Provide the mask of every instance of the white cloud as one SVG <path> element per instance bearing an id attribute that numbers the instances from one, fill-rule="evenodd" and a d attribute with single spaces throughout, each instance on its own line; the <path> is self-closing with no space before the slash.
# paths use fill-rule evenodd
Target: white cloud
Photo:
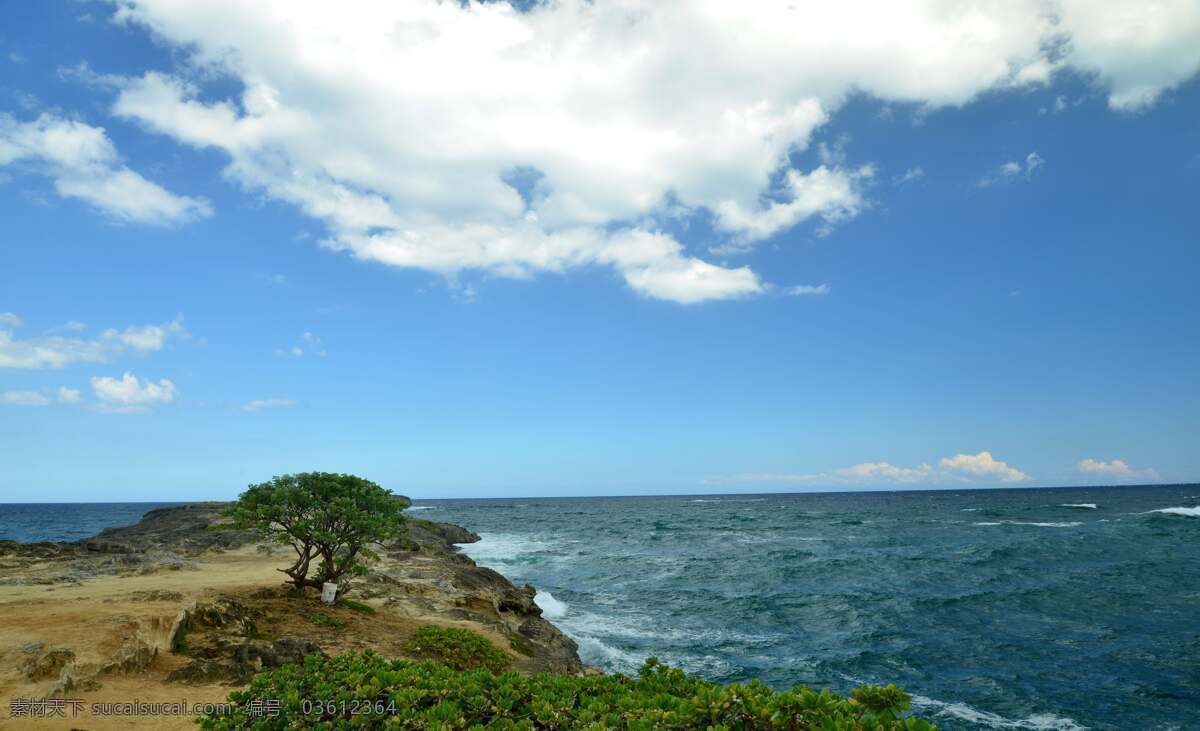
<path id="1" fill-rule="evenodd" d="M 864 485 L 894 483 L 915 483 L 932 484 L 950 482 L 978 482 L 986 484 L 1001 482 L 1019 482 L 1029 479 L 1025 473 L 993 458 L 990 452 L 985 451 L 974 455 L 959 454 L 941 459 L 936 467 L 926 463 L 913 467 L 903 467 L 884 462 L 870 462 L 821 473 L 750 473 L 714 482 L 813 483 L 830 484 Z"/>
<path id="2" fill-rule="evenodd" d="M 1030 152 L 1025 158 L 1023 162 L 1013 161 L 1006 162 L 977 181 L 976 186 L 981 187 L 986 187 L 1019 179 L 1023 174 L 1026 180 L 1032 179 L 1033 173 L 1045 164 L 1045 160 L 1036 152 Z"/>
<path id="3" fill-rule="evenodd" d="M 61 385 L 53 394 L 49 395 L 43 391 L 23 390 L 0 392 L 0 404 L 6 405 L 29 406 L 46 406 L 55 401 L 62 404 L 75 404 L 80 402 L 81 392 Z"/>
<path id="4" fill-rule="evenodd" d="M 156 383 L 145 379 L 141 379 L 126 371 L 121 379 L 110 377 L 94 377 L 90 379 L 95 396 L 104 410 L 126 413 L 143 411 L 153 405 L 172 402 L 176 395 L 176 387 L 170 380 L 161 379 Z"/>
<path id="5" fill-rule="evenodd" d="M 90 339 L 52 335 L 17 340 L 12 331 L 21 324 L 20 318 L 9 312 L 0 317 L 0 368 L 61 368 L 74 362 L 105 362 L 125 353 L 145 353 L 161 350 L 170 337 L 188 337 L 181 314 L 169 323 L 134 326 L 129 326 L 123 330 L 107 329 L 99 337 Z M 63 327 L 69 330 L 80 330 L 87 326 L 72 322 Z"/>
<path id="6" fill-rule="evenodd" d="M 61 197 L 80 199 L 117 221 L 161 225 L 175 225 L 212 215 L 211 206 L 202 199 L 175 195 L 121 164 L 116 150 L 102 128 L 44 113 L 31 122 L 19 122 L 10 115 L 0 113 L 0 166 L 21 162 L 30 164 L 34 170 L 52 178 Z"/>
<path id="7" fill-rule="evenodd" d="M 796 285 L 785 289 L 784 294 L 791 296 L 823 296 L 829 294 L 832 290 L 831 286 L 827 284 L 822 284 L 818 285 Z"/>
<path id="8" fill-rule="evenodd" d="M 287 407 L 297 405 L 298 401 L 290 399 L 260 399 L 253 400 L 245 404 L 241 407 L 243 411 L 252 412 L 270 408 Z"/>
<path id="9" fill-rule="evenodd" d="M 1068 52 L 1065 62 L 1086 72 L 1094 73 L 1109 90 L 1108 101 L 1111 108 L 1129 111 L 1143 109 L 1155 102 L 1164 91 L 1189 79 L 1200 70 L 1200 4 L 1192 0 L 1139 0 L 1135 2 L 1096 2 L 1092 0 L 1060 0 L 1056 8 L 1061 26 L 1067 34 Z"/>
<path id="10" fill-rule="evenodd" d="M 1125 480 L 1148 479 L 1155 480 L 1159 479 L 1159 475 L 1154 468 L 1135 470 L 1123 460 L 1115 459 L 1108 462 L 1098 461 L 1091 458 L 1087 458 L 1080 461 L 1077 466 L 1079 471 L 1090 476 L 1118 480 Z"/>
<path id="11" fill-rule="evenodd" d="M 957 475 L 979 477 L 987 479 L 997 479 L 1003 482 L 1018 482 L 1028 479 L 1028 475 L 1002 461 L 994 459 L 991 453 L 985 450 L 974 455 L 960 454 L 941 459 L 939 463 L 942 468 Z"/>
<path id="12" fill-rule="evenodd" d="M 685 302 L 750 295 L 766 289 L 752 270 L 719 266 L 691 256 L 652 225 L 672 208 L 710 213 L 723 240 L 708 242 L 711 253 L 734 253 L 807 220 L 818 221 L 818 234 L 862 211 L 869 166 L 845 167 L 840 154 L 812 170 L 792 169 L 788 153 L 806 149 L 815 131 L 857 90 L 889 102 L 914 102 L 932 107 L 965 104 L 991 88 L 1045 84 L 1063 67 L 1092 73 L 1119 109 L 1144 104 L 1193 73 L 1200 58 L 1200 32 L 1194 0 L 1096 4 L 1074 0 L 884 3 L 856 0 L 835 3 L 661 2 L 558 0 L 520 13 L 504 2 L 374 1 L 345 6 L 310 0 L 175 2 L 171 0 L 118 0 L 117 21 L 146 28 L 188 60 L 173 75 L 153 71 L 128 80 L 92 73 L 98 84 L 118 87 L 114 113 L 184 143 L 225 153 L 227 178 L 249 190 L 296 206 L 328 227 L 324 245 L 365 260 L 453 275 L 471 269 L 514 278 L 584 266 L 612 266 L 634 288 L 648 296 Z M 244 89 L 238 98 L 206 99 L 198 85 L 221 74 L 234 78 Z M 635 263 L 614 254 L 631 236 L 649 247 Z M 511 184 L 513 170 L 535 171 L 537 182 L 527 187 Z"/>
<path id="13" fill-rule="evenodd" d="M 906 170 L 903 174 L 896 176 L 893 180 L 893 185 L 902 185 L 920 180 L 925 177 L 925 170 L 920 166 L 916 166 Z"/>
<path id="14" fill-rule="evenodd" d="M 327 353 L 320 338 L 312 333 L 307 331 L 301 335 L 298 343 L 288 348 L 276 348 L 274 352 L 276 356 L 283 357 L 294 357 L 298 358 L 307 355 L 315 355 L 321 357 L 325 357 Z"/>
<path id="15" fill-rule="evenodd" d="M 44 406 L 50 404 L 51 400 L 45 395 L 37 391 L 27 390 L 16 390 L 0 392 L 0 404 L 6 405 L 23 406 Z"/>

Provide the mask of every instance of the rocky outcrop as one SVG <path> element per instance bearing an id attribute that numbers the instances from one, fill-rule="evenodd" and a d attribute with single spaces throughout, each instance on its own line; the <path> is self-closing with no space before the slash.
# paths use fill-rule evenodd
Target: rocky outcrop
<path id="1" fill-rule="evenodd" d="M 63 648 L 37 651 L 22 663 L 21 670 L 29 680 L 41 680 L 59 675 L 64 668 L 75 661 L 75 653 L 71 650 Z"/>
<path id="2" fill-rule="evenodd" d="M 308 640 L 284 637 L 270 643 L 248 642 L 236 646 L 227 658 L 195 658 L 186 665 L 170 673 L 166 678 L 167 682 L 189 684 L 209 684 L 213 683 L 244 684 L 255 673 L 265 669 L 276 668 L 289 663 L 301 663 L 307 655 L 324 654 L 316 643 Z"/>
<path id="3" fill-rule="evenodd" d="M 533 586 L 516 587 L 497 571 L 476 565 L 456 547 L 479 540 L 479 535 L 455 525 L 410 518 L 403 537 L 375 548 L 381 559 L 371 563 L 369 574 L 349 581 L 349 598 L 367 605 L 324 607 L 311 596 L 299 599 L 280 583 L 233 591 L 189 590 L 187 582 L 174 581 L 165 588 L 146 588 L 144 579 L 136 591 L 110 593 L 97 600 L 105 605 L 106 622 L 120 634 L 87 645 L 53 640 L 49 646 L 36 640 L 19 647 L 21 677 L 50 683 L 49 691 L 60 694 L 92 690 L 110 678 L 158 673 L 170 683 L 243 684 L 258 670 L 301 661 L 308 654 L 373 648 L 385 655 L 404 656 L 403 643 L 424 623 L 464 626 L 483 633 L 513 654 L 513 669 L 577 674 L 587 672 L 577 656 L 575 643 L 542 617 Z M 0 585 L 75 584 L 101 576 L 120 576 L 196 568 L 209 572 L 223 561 L 286 561 L 278 546 L 256 545 L 254 533 L 226 528 L 222 503 L 198 503 L 149 511 L 136 525 L 105 530 L 93 538 L 73 543 L 0 544 Z"/>

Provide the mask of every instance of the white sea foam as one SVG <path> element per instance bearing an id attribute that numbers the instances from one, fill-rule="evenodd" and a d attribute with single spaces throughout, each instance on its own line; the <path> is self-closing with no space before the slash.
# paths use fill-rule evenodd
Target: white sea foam
<path id="1" fill-rule="evenodd" d="M 980 508 L 965 508 L 960 510 L 963 512 L 974 512 L 980 510 Z"/>
<path id="2" fill-rule="evenodd" d="M 1192 507 L 1172 507 L 1148 511 L 1146 513 L 1160 513 L 1184 516 L 1189 517 L 1200 517 L 1200 506 Z"/>
<path id="3" fill-rule="evenodd" d="M 1023 525 L 1043 527 L 1057 527 L 1061 528 L 1082 526 L 1082 522 L 1037 522 L 1015 521 L 1001 521 L 999 522 L 976 522 L 972 525 L 981 526 L 1012 525 Z"/>
<path id="4" fill-rule="evenodd" d="M 559 619 L 567 615 L 568 609 L 568 604 L 557 599 L 549 592 L 538 591 L 535 596 L 534 602 L 542 609 L 544 617 L 551 619 Z"/>
<path id="5" fill-rule="evenodd" d="M 472 543 L 457 544 L 462 552 L 481 565 L 492 568 L 504 567 L 521 562 L 536 554 L 547 554 L 553 552 L 554 548 L 551 544 L 522 534 L 496 533 L 480 533 L 480 541 Z"/>
<path id="6" fill-rule="evenodd" d="M 438 506 L 426 506 L 420 505 L 422 506 L 411 506 L 406 509 L 409 511 L 414 511 L 423 510 L 434 509 Z"/>
<path id="7" fill-rule="evenodd" d="M 722 500 L 718 499 L 694 499 L 689 502 L 696 503 L 713 503 L 722 502 Z"/>
<path id="8" fill-rule="evenodd" d="M 934 709 L 935 713 L 947 715 L 972 723 L 997 728 L 1029 729 L 1039 731 L 1084 731 L 1088 728 L 1069 718 L 1047 713 L 1034 714 L 1023 719 L 1010 719 L 997 714 L 977 709 L 961 702 L 945 702 L 918 695 L 912 695 L 914 706 Z"/>
<path id="9" fill-rule="evenodd" d="M 589 664 L 594 664 L 612 670 L 617 670 L 627 672 L 633 672 L 643 664 L 644 658 L 633 653 L 625 651 L 607 644 L 593 637 L 573 635 L 573 639 L 578 643 L 580 658 Z"/>
<path id="10" fill-rule="evenodd" d="M 1098 505 L 1094 503 L 1080 503 L 1076 504 L 1062 504 L 1058 507 L 1084 508 L 1087 509 L 1098 509 Z"/>

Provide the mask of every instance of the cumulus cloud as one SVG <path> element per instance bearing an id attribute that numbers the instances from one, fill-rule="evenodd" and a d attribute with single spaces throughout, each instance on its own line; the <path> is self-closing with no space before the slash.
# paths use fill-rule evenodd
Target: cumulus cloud
<path id="1" fill-rule="evenodd" d="M 76 362 L 105 362 L 122 354 L 155 352 L 162 349 L 170 337 L 187 338 L 188 334 L 183 325 L 182 315 L 167 323 L 130 326 L 123 330 L 107 329 L 97 338 L 86 338 L 51 335 L 21 339 L 15 337 L 14 330 L 22 324 L 21 319 L 10 312 L 0 315 L 0 368 L 21 368 L 25 369 L 60 368 Z M 82 323 L 67 323 L 66 330 L 83 330 Z M 76 324 L 82 327 L 69 327 Z"/>
<path id="2" fill-rule="evenodd" d="M 101 409 L 122 413 L 145 411 L 151 406 L 174 401 L 176 394 L 176 387 L 170 380 L 161 379 L 156 383 L 146 379 L 140 379 L 130 372 L 125 372 L 121 379 L 110 377 L 91 377 L 90 382 Z"/>
<path id="3" fill-rule="evenodd" d="M 960 454 L 941 459 L 939 463 L 944 470 L 954 474 L 998 480 L 1004 482 L 1018 482 L 1028 479 L 1028 475 L 1002 461 L 994 459 L 991 453 L 986 450 L 974 455 Z"/>
<path id="4" fill-rule="evenodd" d="M 118 90 L 113 113 L 189 145 L 221 151 L 228 160 L 225 176 L 248 190 L 295 205 L 327 226 L 325 245 L 362 259 L 450 274 L 472 270 L 510 277 L 596 265 L 614 267 L 627 284 L 646 296 L 683 302 L 746 296 L 766 289 L 752 270 L 705 262 L 659 231 L 653 222 L 670 209 L 709 213 L 722 240 L 707 242 L 721 253 L 732 253 L 812 219 L 821 233 L 865 210 L 864 187 L 874 169 L 833 160 L 813 169 L 796 169 L 790 162 L 853 91 L 927 106 L 963 105 L 991 87 L 1045 83 L 1062 67 L 1081 69 L 1109 90 L 1114 107 L 1142 104 L 1188 77 L 1200 56 L 1190 1 L 1126 4 L 1116 25 L 1109 9 L 1067 0 L 997 0 L 966 4 L 848 2 L 819 4 L 560 0 L 520 12 L 505 2 L 364 2 L 345 7 L 322 2 L 117 0 L 116 21 L 145 28 L 187 60 L 175 70 L 125 78 L 92 75 Z M 221 75 L 241 83 L 238 98 L 204 95 L 203 83 Z M 1138 29 L 1126 40 L 1119 31 L 1132 23 Z M 630 240 L 646 252 L 629 257 Z"/>
<path id="5" fill-rule="evenodd" d="M 72 389 L 65 386 L 62 386 L 57 389 L 57 398 L 60 403 L 69 404 L 78 403 L 81 399 L 81 391 L 77 389 Z"/>
<path id="6" fill-rule="evenodd" d="M 1192 0 L 1140 0 L 1136 2 L 1094 2 L 1090 0 L 1060 0 L 1055 7 L 1060 27 L 1067 32 L 1067 54 L 1062 62 L 1094 75 L 1109 89 L 1108 102 L 1113 109 L 1129 111 L 1141 110 L 1154 103 L 1164 91 L 1189 79 L 1200 70 L 1200 5 Z"/>
<path id="7" fill-rule="evenodd" d="M 33 121 L 21 122 L 6 114 L 0 114 L 0 166 L 25 162 L 32 170 L 53 178 L 56 191 L 62 197 L 82 200 L 116 221 L 160 225 L 176 225 L 211 215 L 211 206 L 201 199 L 175 195 L 121 164 L 115 147 L 101 128 L 50 114 L 43 114 Z"/>
<path id="8" fill-rule="evenodd" d="M 1023 176 L 1026 180 L 1032 179 L 1034 172 L 1045 164 L 1045 160 L 1036 152 L 1030 152 L 1022 162 L 1010 161 L 1004 163 L 978 180 L 976 184 L 979 187 L 986 187 L 1018 180 Z"/>
<path id="9" fill-rule="evenodd" d="M 959 454 L 941 459 L 936 467 L 927 463 L 912 467 L 897 466 L 886 462 L 869 462 L 822 473 L 750 473 L 712 482 L 734 482 L 804 483 L 863 485 L 893 483 L 916 483 L 931 484 L 949 482 L 1011 483 L 1029 479 L 1027 474 L 994 458 L 990 452 L 984 451 L 973 455 Z"/>
<path id="10" fill-rule="evenodd" d="M 1077 466 L 1078 470 L 1082 473 L 1089 476 L 1122 481 L 1127 480 L 1147 479 L 1154 480 L 1159 479 L 1159 473 L 1153 468 L 1148 468 L 1137 470 L 1121 459 L 1114 459 L 1108 462 L 1098 461 L 1091 458 L 1087 458 L 1080 461 Z"/>
<path id="11" fill-rule="evenodd" d="M 252 412 L 273 408 L 286 407 L 297 405 L 298 401 L 290 399 L 260 399 L 253 400 L 245 404 L 241 407 L 243 411 Z"/>

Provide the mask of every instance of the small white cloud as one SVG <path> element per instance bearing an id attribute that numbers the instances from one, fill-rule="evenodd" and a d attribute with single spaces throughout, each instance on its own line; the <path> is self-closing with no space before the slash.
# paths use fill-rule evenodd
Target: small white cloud
<path id="1" fill-rule="evenodd" d="M 0 404 L 15 406 L 44 406 L 50 404 L 51 400 L 45 395 L 37 391 L 27 390 L 16 390 L 10 391 L 0 392 Z"/>
<path id="2" fill-rule="evenodd" d="M 925 171 L 921 166 L 916 166 L 908 169 L 902 174 L 893 178 L 893 185 L 902 185 L 921 180 L 925 177 Z"/>
<path id="3" fill-rule="evenodd" d="M 998 479 L 1003 482 L 1017 482 L 1027 480 L 1028 475 L 1002 461 L 994 459 L 991 453 L 985 450 L 974 455 L 960 454 L 941 459 L 939 463 L 943 469 L 959 475 Z"/>
<path id="4" fill-rule="evenodd" d="M 777 483 L 803 483 L 865 485 L 888 483 L 922 483 L 933 484 L 951 482 L 980 482 L 985 484 L 1000 482 L 1017 482 L 1029 479 L 1025 473 L 993 458 L 990 452 L 985 451 L 974 455 L 959 454 L 941 459 L 937 467 L 924 463 L 914 467 L 903 467 L 884 462 L 866 462 L 828 472 L 814 473 L 749 473 L 726 479 L 709 481 L 720 483 L 758 482 Z"/>
<path id="5" fill-rule="evenodd" d="M 182 314 L 170 322 L 162 325 L 153 325 L 131 326 L 120 332 L 114 329 L 106 330 L 102 335 L 105 339 L 118 341 L 124 345 L 139 351 L 156 351 L 162 348 L 167 338 L 172 335 L 187 337 L 187 333 L 182 324 Z"/>
<path id="6" fill-rule="evenodd" d="M 823 296 L 829 294 L 832 290 L 830 285 L 826 284 L 818 285 L 796 285 L 785 289 L 784 294 L 788 296 Z"/>
<path id="7" fill-rule="evenodd" d="M 314 355 L 320 357 L 325 357 L 327 353 L 323 346 L 321 339 L 312 333 L 307 331 L 302 334 L 299 340 L 299 343 L 287 348 L 276 348 L 274 352 L 277 357 L 292 357 L 299 358 L 308 355 Z"/>
<path id="8" fill-rule="evenodd" d="M 245 404 L 240 408 L 244 411 L 251 412 L 259 411 L 265 409 L 294 406 L 298 404 L 298 401 L 290 399 L 260 399 L 253 400 Z"/>
<path id="9" fill-rule="evenodd" d="M 188 338 L 181 314 L 168 323 L 130 326 L 123 330 L 107 329 L 97 338 L 89 339 L 56 335 L 19 339 L 14 336 L 13 330 L 23 324 L 20 318 L 11 313 L 0 314 L 0 368 L 20 368 L 24 369 L 61 368 L 76 362 L 105 362 L 126 352 L 145 353 L 161 350 L 170 337 Z M 87 327 L 83 323 L 71 322 L 55 330 L 81 331 Z"/>
<path id="10" fill-rule="evenodd" d="M 976 186 L 981 188 L 1014 181 L 1020 178 L 1023 174 L 1026 180 L 1032 179 L 1034 172 L 1045 164 L 1045 160 L 1036 152 L 1030 152 L 1022 162 L 1010 161 L 1004 163 L 991 172 L 981 178 L 976 182 Z"/>
<path id="11" fill-rule="evenodd" d="M 121 379 L 110 377 L 94 377 L 90 379 L 93 390 L 103 410 L 125 413 L 143 411 L 154 405 L 172 402 L 176 396 L 176 387 L 170 380 L 161 379 L 156 383 L 145 379 L 141 379 L 126 371 Z"/>
<path id="12" fill-rule="evenodd" d="M 78 403 L 81 399 L 81 391 L 77 389 L 72 389 L 65 386 L 60 386 L 57 390 L 57 399 L 60 403 L 69 404 Z"/>
<path id="13" fill-rule="evenodd" d="M 20 122 L 9 115 L 0 113 L 0 167 L 20 162 L 27 164 L 30 170 L 52 178 L 57 192 L 61 197 L 83 200 L 115 221 L 167 226 L 182 224 L 212 215 L 212 210 L 207 201 L 173 194 L 120 163 L 116 149 L 101 128 L 45 113 L 31 122 Z"/>
<path id="14" fill-rule="evenodd" d="M 1153 468 L 1148 468 L 1137 470 L 1133 469 L 1128 463 L 1120 459 L 1114 459 L 1108 462 L 1098 461 L 1091 458 L 1087 458 L 1080 461 L 1077 466 L 1078 470 L 1086 475 L 1116 480 L 1159 479 L 1158 472 Z"/>

